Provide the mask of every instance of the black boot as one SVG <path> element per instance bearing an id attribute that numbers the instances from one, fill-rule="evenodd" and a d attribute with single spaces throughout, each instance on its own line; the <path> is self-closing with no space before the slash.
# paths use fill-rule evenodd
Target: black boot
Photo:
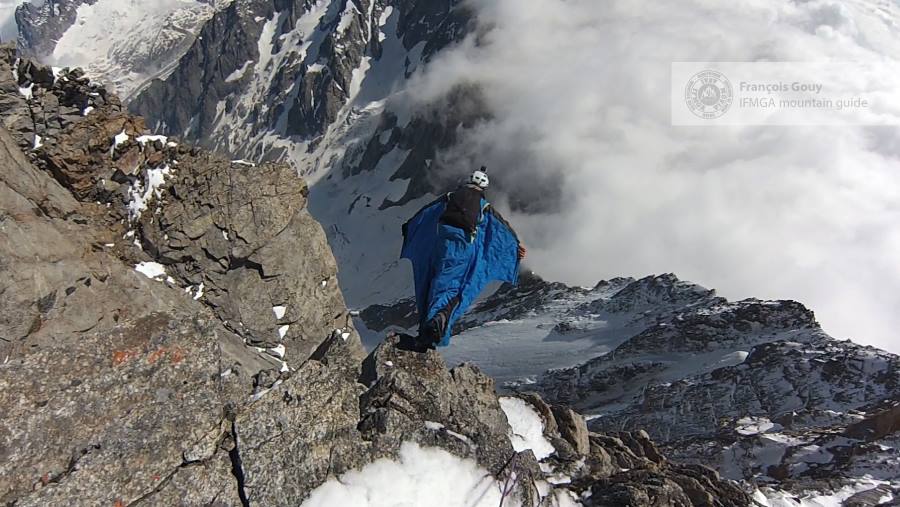
<path id="1" fill-rule="evenodd" d="M 440 311 L 437 315 L 425 324 L 424 329 L 421 329 L 418 337 L 418 341 L 421 346 L 426 349 L 435 349 L 442 337 L 445 325 L 445 317 Z"/>
<path id="2" fill-rule="evenodd" d="M 419 337 L 405 334 L 400 334 L 396 347 L 401 350 L 423 353 L 429 349 L 421 345 Z"/>

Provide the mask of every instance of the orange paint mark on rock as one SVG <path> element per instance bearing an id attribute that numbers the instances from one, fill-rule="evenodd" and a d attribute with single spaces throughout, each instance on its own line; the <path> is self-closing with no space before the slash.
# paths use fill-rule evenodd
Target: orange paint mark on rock
<path id="1" fill-rule="evenodd" d="M 153 478 L 154 481 L 159 481 L 161 479 L 160 475 L 154 475 Z"/>
<path id="2" fill-rule="evenodd" d="M 49 482 L 49 473 L 45 473 L 41 478 L 41 482 L 45 487 Z"/>
<path id="3" fill-rule="evenodd" d="M 156 351 L 152 352 L 147 358 L 148 364 L 154 364 L 167 355 L 169 359 L 173 364 L 177 364 L 181 362 L 185 359 L 185 352 L 183 348 L 179 347 L 159 347 Z"/>
<path id="4" fill-rule="evenodd" d="M 155 351 L 148 356 L 147 360 L 148 364 L 154 364 L 167 352 L 167 348 L 161 347 Z"/>
<path id="5" fill-rule="evenodd" d="M 120 365 L 128 361 L 138 354 L 132 350 L 115 350 L 112 355 L 112 362 L 114 366 Z"/>
<path id="6" fill-rule="evenodd" d="M 114 503 L 114 507 L 125 507 L 125 506 L 124 502 L 120 499 L 116 499 Z"/>
<path id="7" fill-rule="evenodd" d="M 170 359 L 172 363 L 177 364 L 183 361 L 185 357 L 184 350 L 180 347 L 176 347 L 170 354 Z"/>

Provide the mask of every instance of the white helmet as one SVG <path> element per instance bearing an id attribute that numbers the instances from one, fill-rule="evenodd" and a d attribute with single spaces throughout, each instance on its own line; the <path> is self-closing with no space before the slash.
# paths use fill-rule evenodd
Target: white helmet
<path id="1" fill-rule="evenodd" d="M 483 189 L 487 188 L 489 184 L 489 179 L 486 173 L 486 169 L 483 165 L 480 170 L 477 170 L 473 172 L 470 178 L 470 183 L 474 184 Z"/>

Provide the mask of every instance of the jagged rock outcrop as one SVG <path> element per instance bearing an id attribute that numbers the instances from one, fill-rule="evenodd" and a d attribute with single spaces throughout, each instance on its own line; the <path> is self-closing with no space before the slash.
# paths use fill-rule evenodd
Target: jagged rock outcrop
<path id="1" fill-rule="evenodd" d="M 226 504 L 241 504 L 234 476 L 235 421 L 252 399 L 291 372 L 282 357 L 300 367 L 326 337 L 337 336 L 347 357 L 363 358 L 357 334 L 346 323 L 346 310 L 336 283 L 328 284 L 336 269 L 320 226 L 305 213 L 305 184 L 286 166 L 266 166 L 248 176 L 250 168 L 145 134 L 142 120 L 122 113 L 114 95 L 104 96 L 77 71 L 58 72 L 15 58 L 8 47 L 0 61 L 0 116 L 13 135 L 0 128 L 3 260 L 0 266 L 0 357 L 2 474 L 0 497 L 5 504 L 30 505 L 131 502 L 166 494 L 196 505 L 217 499 Z M 205 256 L 198 220 L 213 212 L 233 235 L 225 250 L 239 262 L 223 264 Z M 267 335 L 275 335 L 269 353 L 246 344 L 265 343 Z M 162 273 L 135 270 L 135 264 L 162 269 Z M 164 203 L 179 212 L 154 214 Z M 248 315 L 246 328 L 239 325 L 242 311 L 260 315 Z M 77 107 L 87 113 L 69 114 L 59 108 Z M 198 242 L 187 248 L 188 233 Z M 273 300 L 285 307 L 273 311 Z M 184 255 L 171 255 L 180 246 Z"/>
<path id="2" fill-rule="evenodd" d="M 0 502 L 19 505 L 94 504 L 136 500 L 181 473 L 191 474 L 195 465 L 185 455 L 204 433 L 220 426 L 223 406 L 233 399 L 246 399 L 250 386 L 249 376 L 220 377 L 221 365 L 240 361 L 249 369 L 260 366 L 238 350 L 244 344 L 185 295 L 138 273 L 103 247 L 117 235 L 108 220 L 105 205 L 79 202 L 45 172 L 33 168 L 4 129 L 0 131 L 2 179 L 2 265 L 0 269 L 0 357 L 0 453 L 3 457 L 0 484 Z M 221 485 L 209 485 L 207 498 L 229 497 Z M 231 469 L 228 460 L 204 463 L 203 467 Z"/>
<path id="3" fill-rule="evenodd" d="M 336 279 L 337 268 L 320 227 L 306 212 L 306 185 L 287 165 L 269 164 L 257 167 L 242 161 L 233 162 L 147 132 L 142 119 L 123 112 L 117 99 L 81 76 L 80 71 L 63 71 L 40 82 L 31 77 L 47 69 L 16 58 L 8 48 L 0 68 L 0 85 L 8 91 L 0 99 L 9 106 L 3 121 L 15 132 L 37 166 L 49 172 L 79 200 L 109 203 L 111 216 L 124 221 L 119 240 L 109 242 L 122 258 L 135 262 L 150 260 L 161 263 L 174 284 L 187 289 L 192 296 L 211 307 L 222 323 L 253 346 L 271 350 L 278 358 L 303 362 L 335 328 L 353 332 Z M 66 107 L 88 112 L 73 115 Z M 19 91 L 27 85 L 28 95 Z"/>
<path id="4" fill-rule="evenodd" d="M 305 211 L 307 186 L 287 165 L 267 164 L 254 167 L 228 162 L 204 153 L 179 157 L 168 180 L 167 194 L 137 219 L 136 224 L 142 232 L 143 246 L 161 262 L 172 267 L 168 272 L 193 287 L 203 286 L 201 297 L 227 325 L 256 347 L 273 348 L 283 343 L 300 362 L 307 358 L 332 329 L 351 327 L 336 278 L 337 268 L 320 227 Z"/>
<path id="5" fill-rule="evenodd" d="M 58 157 L 56 170 L 68 187 L 76 191 L 79 197 L 88 198 L 84 188 L 75 189 L 75 185 L 89 186 L 92 182 L 76 182 L 83 170 L 77 170 L 82 166 L 88 166 L 97 161 L 85 159 L 88 141 L 79 131 L 85 120 L 92 121 L 91 112 L 102 108 L 106 114 L 116 116 L 123 109 L 117 97 L 85 77 L 80 69 L 60 69 L 55 71 L 49 67 L 36 64 L 32 61 L 19 59 L 15 49 L 12 45 L 2 45 L 0 49 L 0 105 L 3 111 L 2 124 L 15 135 L 21 148 L 27 152 L 43 146 L 46 140 L 57 138 L 64 133 L 72 138 L 65 145 L 74 150 L 63 157 Z M 67 171 L 68 164 L 74 165 L 74 170 Z M 134 128 L 143 128 L 142 123 Z M 48 150 L 56 149 L 47 145 Z"/>
<path id="6" fill-rule="evenodd" d="M 514 417 L 498 404 L 492 381 L 476 368 L 466 364 L 447 370 L 437 353 L 418 354 L 397 349 L 397 336 L 384 341 L 363 363 L 361 381 L 372 386 L 362 395 L 360 431 L 377 448 L 397 449 L 402 439 L 440 447 L 460 456 L 471 457 L 499 478 L 513 473 L 521 488 L 517 492 L 524 505 L 554 505 L 560 495 L 579 500 L 584 505 L 749 505 L 749 498 L 736 484 L 720 479 L 713 470 L 697 465 L 682 466 L 669 463 L 644 432 L 605 434 L 589 433 L 581 416 L 565 406 L 546 404 L 538 395 L 523 393 L 521 397 L 541 420 L 543 437 L 552 445 L 552 453 L 539 459 L 530 449 L 517 451 L 510 446 L 509 433 L 518 430 L 507 426 L 507 418 Z"/>

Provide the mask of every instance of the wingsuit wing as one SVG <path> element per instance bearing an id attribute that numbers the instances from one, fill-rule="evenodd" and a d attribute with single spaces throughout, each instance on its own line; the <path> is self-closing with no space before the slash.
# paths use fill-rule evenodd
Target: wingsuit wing
<path id="1" fill-rule="evenodd" d="M 431 270 L 431 258 L 437 238 L 438 222 L 446 207 L 446 195 L 443 195 L 422 208 L 408 221 L 403 226 L 403 244 L 400 257 L 408 259 L 412 262 L 417 308 L 420 316 L 427 315 L 428 294 L 432 275 Z"/>
<path id="2" fill-rule="evenodd" d="M 484 213 L 484 218 L 479 225 L 475 237 L 475 251 L 461 287 L 459 303 L 450 317 L 440 345 L 448 345 L 453 325 L 464 313 L 489 282 L 498 281 L 516 284 L 518 280 L 519 261 L 518 256 L 518 238 L 508 223 L 488 205 Z M 400 257 L 412 261 L 417 307 L 421 321 L 429 314 L 428 297 L 432 278 L 440 275 L 432 272 L 432 257 L 438 237 L 439 220 L 445 209 L 447 200 L 445 195 L 425 206 L 403 225 L 404 239 Z"/>
<path id="3" fill-rule="evenodd" d="M 477 233 L 475 259 L 469 270 L 460 292 L 460 302 L 449 319 L 445 333 L 440 344 L 445 347 L 449 342 L 453 325 L 461 317 L 487 284 L 493 281 L 507 282 L 515 285 L 518 281 L 519 262 L 518 253 L 519 240 L 511 227 L 492 207 L 488 207 Z"/>

